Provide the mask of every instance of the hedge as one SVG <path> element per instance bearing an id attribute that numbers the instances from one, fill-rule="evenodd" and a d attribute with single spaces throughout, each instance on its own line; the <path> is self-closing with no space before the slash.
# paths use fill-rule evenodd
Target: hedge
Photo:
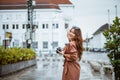
<path id="1" fill-rule="evenodd" d="M 36 54 L 32 49 L 24 48 L 9 48 L 5 49 L 2 47 L 0 47 L 0 65 L 3 65 L 16 63 L 21 61 L 25 61 L 35 59 L 36 55 Z"/>

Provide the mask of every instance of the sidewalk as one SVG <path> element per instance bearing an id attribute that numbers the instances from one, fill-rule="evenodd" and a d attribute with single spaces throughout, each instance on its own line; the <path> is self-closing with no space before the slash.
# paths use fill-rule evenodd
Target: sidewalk
<path id="1" fill-rule="evenodd" d="M 16 73 L 17 74 L 13 74 L 9 76 L 2 78 L 0 80 L 61 80 L 62 74 L 62 62 L 58 62 L 49 64 L 50 63 L 45 62 L 41 64 L 41 62 L 39 61 L 36 63 L 39 65 L 26 69 L 21 71 Z M 80 74 L 81 78 L 80 80 L 96 80 L 100 80 L 98 76 L 98 79 L 95 78 L 97 77 L 93 77 L 91 74 L 91 70 L 90 72 L 91 69 L 86 65 L 88 64 L 82 63 L 81 64 L 81 76 Z"/>
<path id="2" fill-rule="evenodd" d="M 61 80 L 62 76 L 63 64 L 63 60 L 57 61 L 43 61 L 39 59 L 37 62 L 37 65 L 33 67 L 28 68 L 24 70 L 11 74 L 11 75 L 0 78 L 0 80 Z M 96 74 L 97 75 L 93 75 L 92 70 L 88 63 L 84 63 L 81 61 L 80 63 L 81 67 L 80 80 L 104 80 L 100 78 L 102 77 L 101 76 Z"/>

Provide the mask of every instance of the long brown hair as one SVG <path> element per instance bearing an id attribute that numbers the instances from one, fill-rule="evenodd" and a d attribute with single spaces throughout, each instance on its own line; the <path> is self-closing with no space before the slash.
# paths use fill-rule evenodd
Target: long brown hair
<path id="1" fill-rule="evenodd" d="M 80 61 L 82 56 L 83 50 L 83 42 L 81 29 L 75 26 L 71 28 L 71 30 L 74 29 L 75 38 L 74 38 L 77 49 L 79 58 Z"/>

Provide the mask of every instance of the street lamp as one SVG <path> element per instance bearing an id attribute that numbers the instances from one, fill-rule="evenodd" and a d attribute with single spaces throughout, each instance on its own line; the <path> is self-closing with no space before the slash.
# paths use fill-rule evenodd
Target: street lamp
<path id="1" fill-rule="evenodd" d="M 117 5 L 115 5 L 116 11 L 116 18 L 117 16 Z"/>
<path id="2" fill-rule="evenodd" d="M 108 8 L 108 28 L 110 28 L 110 10 Z"/>
<path id="3" fill-rule="evenodd" d="M 27 10 L 28 16 L 28 21 L 26 35 L 26 43 L 27 47 L 26 45 L 27 48 L 31 48 L 31 46 L 33 39 L 32 35 L 34 32 L 33 28 L 34 29 L 33 27 L 36 27 L 34 26 L 33 25 L 33 8 L 35 5 L 36 4 L 34 0 L 27 0 L 27 6 L 28 12 Z"/>
<path id="4" fill-rule="evenodd" d="M 86 39 L 86 51 L 88 51 L 88 34 L 87 32 Z"/>

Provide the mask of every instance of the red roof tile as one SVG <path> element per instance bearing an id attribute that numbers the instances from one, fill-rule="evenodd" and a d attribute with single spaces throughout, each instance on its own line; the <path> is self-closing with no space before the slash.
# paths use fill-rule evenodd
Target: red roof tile
<path id="1" fill-rule="evenodd" d="M 0 0 L 0 5 L 3 4 L 17 4 L 20 3 L 18 4 L 25 3 L 26 3 L 27 0 Z"/>
<path id="2" fill-rule="evenodd" d="M 20 4 L 18 5 L 0 5 L 0 10 L 11 9 L 27 9 L 27 5 L 25 4 Z M 60 9 L 58 5 L 54 4 L 38 4 L 33 8 L 38 9 Z"/>
<path id="3" fill-rule="evenodd" d="M 55 4 L 73 4 L 68 0 L 35 0 L 37 4 L 38 3 L 45 2 Z M 3 4 L 17 4 L 20 3 L 18 4 L 22 3 L 26 3 L 27 0 L 0 0 L 0 5 Z"/>
<path id="4" fill-rule="evenodd" d="M 58 3 L 59 4 L 73 4 L 68 0 L 34 0 L 36 1 L 36 5 L 35 8 L 45 9 L 52 8 L 59 9 Z M 0 9 L 23 9 L 27 8 L 26 3 L 27 5 L 27 0 L 0 0 Z"/>

